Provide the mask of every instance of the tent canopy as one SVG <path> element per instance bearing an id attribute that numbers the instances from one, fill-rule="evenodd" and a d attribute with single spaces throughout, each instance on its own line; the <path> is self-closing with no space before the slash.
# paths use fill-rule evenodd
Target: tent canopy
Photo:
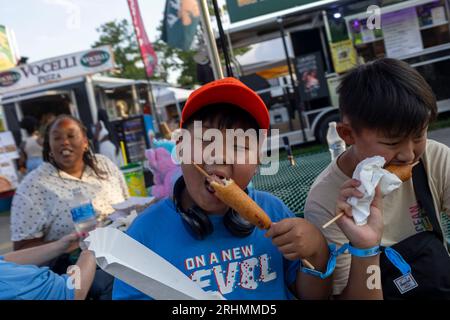
<path id="1" fill-rule="evenodd" d="M 193 90 L 189 90 L 173 87 L 163 87 L 153 86 L 153 92 L 157 108 L 163 108 L 168 105 L 181 103 L 186 101 Z"/>

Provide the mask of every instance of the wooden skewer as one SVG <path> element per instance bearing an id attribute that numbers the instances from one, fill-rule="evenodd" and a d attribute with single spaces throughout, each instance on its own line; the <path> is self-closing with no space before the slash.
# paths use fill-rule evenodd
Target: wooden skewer
<path id="1" fill-rule="evenodd" d="M 195 168 L 207 178 L 211 178 L 211 177 L 206 171 L 201 168 L 198 164 L 194 163 Z"/>
<path id="2" fill-rule="evenodd" d="M 315 267 L 306 259 L 302 259 L 302 261 L 303 265 L 304 265 L 310 269 L 315 270 Z"/>
<path id="3" fill-rule="evenodd" d="M 327 228 L 328 226 L 332 224 L 339 219 L 346 213 L 342 212 L 329 221 L 322 226 L 323 229 Z"/>

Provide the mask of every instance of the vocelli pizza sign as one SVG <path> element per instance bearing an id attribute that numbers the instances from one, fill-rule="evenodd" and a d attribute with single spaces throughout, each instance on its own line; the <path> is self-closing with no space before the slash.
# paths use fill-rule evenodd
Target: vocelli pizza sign
<path id="1" fill-rule="evenodd" d="M 85 51 L 66 55 L 44 60 L 20 66 L 0 72 L 0 95 L 22 89 L 64 80 L 70 78 L 82 76 L 110 70 L 114 68 L 114 60 L 112 50 L 110 46 L 104 46 Z"/>

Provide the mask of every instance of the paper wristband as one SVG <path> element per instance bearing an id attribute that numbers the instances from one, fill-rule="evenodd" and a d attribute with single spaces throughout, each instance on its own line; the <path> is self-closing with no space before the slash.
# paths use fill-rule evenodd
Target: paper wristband
<path id="1" fill-rule="evenodd" d="M 380 246 L 376 246 L 368 249 L 360 249 L 353 247 L 348 243 L 337 249 L 335 244 L 329 244 L 330 256 L 327 264 L 327 268 L 324 273 L 317 270 L 315 270 L 305 267 L 301 264 L 300 271 L 304 273 L 318 277 L 322 279 L 326 279 L 333 273 L 336 266 L 336 258 L 348 250 L 350 254 L 360 257 L 369 257 L 377 255 L 381 252 Z M 400 259 L 404 262 L 404 261 L 400 255 Z M 399 260 L 398 256 L 395 257 Z"/>

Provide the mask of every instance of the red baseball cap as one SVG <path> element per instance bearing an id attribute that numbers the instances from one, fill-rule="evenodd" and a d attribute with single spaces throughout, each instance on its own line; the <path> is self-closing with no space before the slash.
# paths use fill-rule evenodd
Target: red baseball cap
<path id="1" fill-rule="evenodd" d="M 269 113 L 265 104 L 259 95 L 240 81 L 231 77 L 213 81 L 203 86 L 191 93 L 183 108 L 180 126 L 182 127 L 185 122 L 196 112 L 208 105 L 219 103 L 229 103 L 241 108 L 250 114 L 256 121 L 261 129 L 269 129 L 270 121 Z"/>

